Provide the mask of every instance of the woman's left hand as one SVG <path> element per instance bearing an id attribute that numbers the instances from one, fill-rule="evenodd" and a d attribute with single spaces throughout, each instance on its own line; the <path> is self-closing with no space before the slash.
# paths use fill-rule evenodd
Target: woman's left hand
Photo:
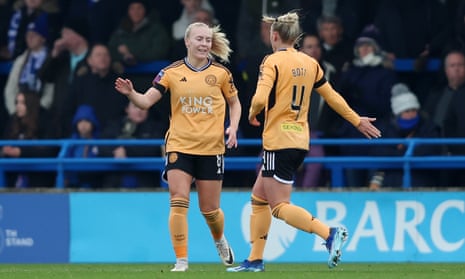
<path id="1" fill-rule="evenodd" d="M 228 149 L 233 148 L 237 148 L 237 132 L 234 128 L 228 127 L 225 132 L 226 135 L 228 135 L 228 138 L 226 142 L 226 145 Z"/>

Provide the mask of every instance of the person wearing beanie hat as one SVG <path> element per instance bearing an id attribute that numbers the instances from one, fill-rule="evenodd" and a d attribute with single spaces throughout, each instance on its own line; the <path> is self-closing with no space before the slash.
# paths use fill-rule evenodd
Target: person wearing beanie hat
<path id="1" fill-rule="evenodd" d="M 48 23 L 47 13 L 43 13 L 37 17 L 36 20 L 28 24 L 27 29 L 27 31 L 31 31 L 36 33 L 40 35 L 46 40 L 49 38 Z"/>
<path id="2" fill-rule="evenodd" d="M 420 105 L 418 100 L 415 94 L 411 92 L 407 85 L 403 83 L 397 83 L 392 87 L 391 94 L 392 94 L 391 101 L 391 108 L 394 115 L 398 115 L 405 111 L 413 109 L 420 110 Z"/>
<path id="3" fill-rule="evenodd" d="M 355 41 L 354 48 L 354 56 L 355 58 L 353 62 L 355 66 L 375 66 L 382 65 L 385 59 L 381 48 L 378 42 L 379 40 L 379 32 L 377 28 L 373 25 L 367 25 L 363 30 L 359 38 Z"/>
<path id="4" fill-rule="evenodd" d="M 440 134 L 438 126 L 423 116 L 420 110 L 421 106 L 417 98 L 405 83 L 398 83 L 392 86 L 391 108 L 394 117 L 383 121 L 378 125 L 385 138 L 439 138 Z M 398 169 L 381 169 L 374 172 L 369 185 L 369 189 L 374 191 L 379 190 L 380 186 L 397 187 L 403 187 L 403 171 Z M 437 186 L 437 172 L 432 172 L 429 170 L 416 169 L 411 171 L 412 176 L 411 185 L 427 187 Z M 402 144 L 396 145 L 381 145 L 373 149 L 372 155 L 377 156 L 403 156 L 406 151 L 406 146 Z M 416 147 L 413 151 L 413 156 L 422 156 L 437 155 L 441 154 L 441 147 L 437 145 L 422 145 Z"/>
<path id="5" fill-rule="evenodd" d="M 381 50 L 381 48 L 378 42 L 379 40 L 379 30 L 373 25 L 369 25 L 364 28 L 362 32 L 355 42 L 354 53 L 355 56 L 359 56 L 359 54 L 357 50 L 359 46 L 363 44 L 367 44 L 371 45 L 374 49 L 375 53 L 379 53 Z"/>
<path id="6" fill-rule="evenodd" d="M 4 90 L 4 99 L 7 110 L 10 115 L 14 113 L 16 109 L 15 102 L 15 98 L 18 92 L 23 91 L 34 92 L 40 96 L 40 102 L 42 107 L 46 109 L 50 109 L 53 98 L 53 86 L 49 83 L 43 81 L 38 73 L 42 67 L 49 54 L 46 42 L 48 35 L 47 14 L 43 13 L 36 18 L 36 20 L 28 24 L 25 39 L 27 48 L 24 52 L 15 58 Z"/>
<path id="7" fill-rule="evenodd" d="M 365 32 L 357 44 L 356 53 L 360 56 L 353 60 L 353 63 L 342 73 L 338 83 L 339 90 L 344 93 L 346 100 L 359 112 L 365 115 L 376 115 L 377 121 L 390 118 L 391 114 L 390 99 L 391 101 L 391 90 L 393 85 L 399 82 L 399 78 L 397 74 L 394 70 L 383 65 L 383 57 L 376 52 L 376 47 L 371 44 L 366 42 L 373 42 L 367 34 L 371 32 Z M 370 176 L 369 170 L 363 169 L 356 169 L 348 168 L 345 170 L 346 176 L 346 185 L 350 187 L 359 187 L 366 184 Z M 339 122 L 338 127 L 334 129 L 337 133 L 337 137 L 344 138 L 360 138 L 358 131 L 354 129 L 344 122 Z M 366 156 L 367 150 L 365 146 L 360 145 L 347 146 L 340 150 L 340 154 L 346 156 Z"/>

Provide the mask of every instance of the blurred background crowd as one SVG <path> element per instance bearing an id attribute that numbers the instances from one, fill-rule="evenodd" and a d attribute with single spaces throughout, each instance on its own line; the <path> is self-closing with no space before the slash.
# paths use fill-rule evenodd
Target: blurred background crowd
<path id="1" fill-rule="evenodd" d="M 148 111 L 141 111 L 114 90 L 114 81 L 117 76 L 132 78 L 137 91 L 144 91 L 158 72 L 130 72 L 126 70 L 146 62 L 159 61 L 173 62 L 185 57 L 184 30 L 191 22 L 201 21 L 211 25 L 220 25 L 227 35 L 234 51 L 231 63 L 226 65 L 233 73 L 244 112 L 239 133 L 241 138 L 260 138 L 261 130 L 247 124 L 248 106 L 256 84 L 259 65 L 264 56 L 272 52 L 269 40 L 269 25 L 260 21 L 263 14 L 275 16 L 296 9 L 301 14 L 303 35 L 294 47 L 316 59 L 324 69 L 326 78 L 359 114 L 377 118 L 376 125 L 380 127 L 385 138 L 412 138 L 465 137 L 465 72 L 465 0 L 258 0 L 225 1 L 217 0 L 0 0 L 0 62 L 11 63 L 10 73 L 0 76 L 0 83 L 3 93 L 0 103 L 0 123 L 2 139 L 58 139 L 163 138 L 168 126 L 169 110 L 168 97 Z M 334 113 L 317 94 L 312 94 L 310 121 L 312 138 L 361 138 L 357 130 Z M 67 186 L 81 188 L 160 187 L 159 174 L 137 173 L 112 173 L 97 177 L 82 173 L 67 176 Z M 402 170 L 350 170 L 346 171 L 346 184 L 351 187 L 367 187 L 376 191 L 384 186 L 399 187 L 402 183 Z M 163 156 L 163 150 L 146 147 L 112 147 L 84 146 L 70 151 L 72 157 L 114 157 Z M 329 147 L 313 146 L 308 156 L 397 156 L 405 153 L 405 147 L 400 145 L 371 149 L 361 146 Z M 459 171 L 447 170 L 441 171 L 413 170 L 412 186 L 465 186 L 465 175 Z M 296 187 L 310 188 L 330 185 L 328 175 L 320 164 L 304 165 L 296 181 Z M 54 186 L 54 173 L 10 173 L 7 187 Z M 2 146 L 1 155 L 6 158 L 56 156 L 58 150 L 53 148 Z M 425 146 L 415 150 L 416 155 L 450 155 L 465 154 L 464 146 Z M 255 169 L 248 172 L 226 172 L 225 186 L 251 186 L 255 175 Z M 260 148 L 241 147 L 226 154 L 232 156 L 259 156 Z M 414 61 L 409 71 L 398 71 L 395 62 L 403 59 Z M 429 62 L 433 59 L 440 61 L 439 67 L 431 69 Z"/>

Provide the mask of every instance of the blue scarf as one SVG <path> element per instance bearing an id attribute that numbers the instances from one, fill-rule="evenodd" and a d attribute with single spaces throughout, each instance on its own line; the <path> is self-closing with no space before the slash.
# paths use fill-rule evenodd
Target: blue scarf
<path id="1" fill-rule="evenodd" d="M 420 119 L 420 117 L 418 114 L 415 118 L 409 119 L 404 119 L 400 117 L 397 118 L 397 123 L 398 127 L 402 130 L 410 130 L 414 128 L 418 123 Z"/>
<path id="2" fill-rule="evenodd" d="M 30 52 L 20 73 L 19 84 L 25 85 L 30 91 L 40 92 L 42 84 L 41 80 L 38 78 L 37 73 L 42 66 L 46 58 L 47 54 L 47 50 L 44 46 L 41 50 L 34 52 Z"/>

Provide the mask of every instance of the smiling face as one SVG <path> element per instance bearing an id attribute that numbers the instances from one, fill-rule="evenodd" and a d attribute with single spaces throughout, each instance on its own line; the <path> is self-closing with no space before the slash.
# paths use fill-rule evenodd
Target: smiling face
<path id="1" fill-rule="evenodd" d="M 187 33 L 185 40 L 188 56 L 189 60 L 201 61 L 207 59 L 209 55 L 212 45 L 212 30 L 207 25 L 203 24 L 198 24 L 200 25 L 194 24 L 196 25 L 191 26 Z"/>

